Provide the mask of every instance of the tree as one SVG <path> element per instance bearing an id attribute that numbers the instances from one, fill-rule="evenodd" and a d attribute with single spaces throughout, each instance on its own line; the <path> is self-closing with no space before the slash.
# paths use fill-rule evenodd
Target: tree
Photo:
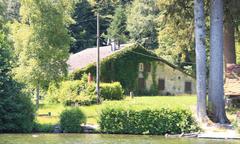
<path id="1" fill-rule="evenodd" d="M 126 32 L 126 17 L 125 12 L 122 6 L 118 6 L 120 7 L 116 8 L 115 13 L 113 19 L 113 20 L 110 25 L 108 29 L 107 30 L 108 35 L 107 33 L 108 38 L 114 39 L 119 45 L 122 42 L 126 41 L 127 37 Z"/>
<path id="2" fill-rule="evenodd" d="M 138 42 L 145 46 L 147 48 L 153 49 L 158 47 L 157 34 L 157 24 L 156 19 L 159 12 L 159 10 L 157 6 L 155 1 L 135 0 L 134 0 L 131 5 L 127 8 L 128 12 L 127 13 L 127 30 L 129 31 L 130 39 L 131 39 L 136 42 Z"/>
<path id="3" fill-rule="evenodd" d="M 117 7 L 122 6 L 124 10 L 133 0 L 99 0 L 91 0 L 91 4 L 94 12 L 99 12 L 100 16 L 100 45 L 105 45 L 107 44 L 107 40 L 106 37 L 107 31 L 110 26 L 110 25 L 113 20 L 113 16 L 116 8 L 119 8 Z"/>
<path id="4" fill-rule="evenodd" d="M 210 67 L 209 88 L 209 102 L 208 107 L 209 105 L 209 111 L 212 117 L 213 121 L 221 123 L 228 123 L 228 120 L 226 116 L 225 109 L 224 99 L 223 78 L 223 0 L 211 0 L 211 19 L 210 40 L 210 48 L 211 46 L 210 53 Z"/>
<path id="5" fill-rule="evenodd" d="M 34 87 L 36 91 L 36 103 L 38 106 L 39 100 L 39 94 L 40 88 L 45 89 L 51 81 L 57 81 L 61 79 L 67 72 L 67 66 L 66 62 L 68 58 L 69 46 L 70 46 L 71 38 L 66 27 L 73 22 L 70 16 L 72 8 L 73 1 L 67 1 L 61 0 L 57 1 L 47 0 L 22 0 L 21 3 L 20 16 L 21 14 L 21 22 L 15 22 L 12 26 L 12 33 L 14 41 L 15 53 L 17 57 L 17 63 L 15 69 L 14 67 L 15 78 L 21 82 L 25 83 L 30 87 Z"/>
<path id="6" fill-rule="evenodd" d="M 72 36 L 75 40 L 73 44 L 71 45 L 70 52 L 75 53 L 80 51 L 86 48 L 92 47 L 96 45 L 96 16 L 94 15 L 93 8 L 89 3 L 88 0 L 81 0 L 81 1 L 77 3 L 72 17 L 75 21 L 75 23 L 71 25 L 70 25 L 69 29 Z"/>
<path id="7" fill-rule="evenodd" d="M 192 71 L 191 74 L 195 74 L 195 60 L 194 37 L 194 15 L 193 13 L 194 9 L 194 5 L 193 0 L 170 0 L 172 1 L 166 0 L 157 1 L 158 6 L 160 10 L 160 13 L 158 19 L 159 26 L 158 41 L 159 45 L 159 49 L 156 50 L 157 54 L 178 66 L 182 68 L 191 67 Z"/>
<path id="8" fill-rule="evenodd" d="M 197 87 L 197 115 L 200 121 L 202 121 L 206 120 L 207 116 L 206 107 L 206 31 L 205 24 L 204 5 L 204 0 L 194 0 L 194 5 L 195 25 L 195 41 L 196 61 L 196 67 Z"/>
<path id="9" fill-rule="evenodd" d="M 0 31 L 0 133 L 7 132 L 31 132 L 32 128 L 33 128 L 34 114 L 34 110 L 31 101 L 29 97 L 22 93 L 21 89 L 21 85 L 12 79 L 11 72 L 11 65 L 12 59 L 10 53 L 10 45 L 4 33 Z"/>
<path id="10" fill-rule="evenodd" d="M 236 32 L 235 32 L 239 24 L 238 22 L 240 19 L 239 13 L 240 11 L 239 9 L 240 5 L 240 1 L 238 0 L 224 0 L 225 15 L 224 18 L 224 53 L 225 63 L 228 64 L 235 64 L 236 62 L 236 53 L 235 40 Z"/>

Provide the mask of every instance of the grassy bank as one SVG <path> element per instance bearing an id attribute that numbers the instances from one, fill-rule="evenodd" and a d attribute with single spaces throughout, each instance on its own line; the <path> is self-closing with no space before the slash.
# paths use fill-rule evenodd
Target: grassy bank
<path id="1" fill-rule="evenodd" d="M 132 99 L 128 97 L 124 100 L 118 101 L 105 101 L 101 104 L 99 105 L 85 106 L 80 106 L 81 110 L 86 114 L 87 118 L 87 123 L 90 124 L 96 124 L 98 119 L 99 114 L 102 108 L 119 105 L 137 110 L 146 109 L 144 108 L 154 109 L 170 107 L 173 108 L 183 108 L 190 109 L 194 110 L 196 103 L 196 96 L 144 96 L 140 97 L 136 97 Z M 51 116 L 39 116 L 37 117 L 37 121 L 42 124 L 57 124 L 59 120 L 59 116 L 62 111 L 66 108 L 68 108 L 62 105 L 58 104 L 44 104 L 40 106 L 40 108 L 37 113 L 40 114 L 46 114 L 51 111 Z"/>

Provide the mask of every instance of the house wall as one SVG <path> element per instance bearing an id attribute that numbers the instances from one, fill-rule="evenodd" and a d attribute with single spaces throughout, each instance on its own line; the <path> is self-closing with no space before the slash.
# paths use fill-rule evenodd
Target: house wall
<path id="1" fill-rule="evenodd" d="M 158 93 L 164 95 L 168 94 L 173 95 L 179 95 L 186 94 L 185 89 L 185 82 L 191 82 L 191 92 L 186 92 L 189 94 L 195 94 L 196 92 L 196 80 L 190 76 L 178 70 L 173 68 L 166 64 L 161 62 L 154 62 L 156 65 L 155 79 L 156 85 L 157 90 L 158 88 Z M 153 71 L 154 67 L 152 65 L 151 67 L 151 71 L 146 73 L 148 74 L 147 75 L 145 79 L 145 89 L 148 91 L 150 91 L 153 84 Z M 161 79 L 165 81 L 164 90 L 159 90 L 159 79 Z M 144 73 L 139 71 L 139 78 L 142 78 L 144 74 L 142 74 Z"/>

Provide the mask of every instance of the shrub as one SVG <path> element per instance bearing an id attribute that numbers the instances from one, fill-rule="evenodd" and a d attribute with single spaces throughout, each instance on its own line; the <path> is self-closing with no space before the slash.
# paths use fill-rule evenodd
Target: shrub
<path id="1" fill-rule="evenodd" d="M 34 122 L 34 113 L 35 113 L 33 105 L 29 97 L 24 95 L 19 92 L 19 94 L 13 94 L 13 96 L 6 97 L 0 101 L 0 133 L 3 132 L 12 133 L 27 132 L 27 133 L 32 131 L 33 126 Z M 2 96 L 4 95 L 0 95 L 0 97 Z M 12 89 L 11 89 L 12 91 L 14 90 Z"/>
<path id="2" fill-rule="evenodd" d="M 44 124 L 34 123 L 34 126 L 32 132 L 35 132 L 40 133 L 38 132 L 43 133 L 50 133 L 54 131 L 54 125 L 50 124 Z"/>
<path id="3" fill-rule="evenodd" d="M 138 111 L 129 109 L 130 110 L 125 110 L 121 108 L 105 108 L 107 109 L 103 109 L 100 118 L 99 122 L 100 128 L 102 132 L 120 134 L 143 134 L 162 135 L 168 133 L 175 134 L 179 134 L 183 132 L 187 133 L 190 132 L 198 130 L 196 123 L 193 118 L 191 113 L 189 111 L 181 109 L 176 110 L 163 108 L 158 110 L 142 110 Z"/>
<path id="4" fill-rule="evenodd" d="M 88 105 L 95 104 L 96 102 L 96 93 L 95 88 L 96 90 L 96 85 L 94 82 L 90 83 L 87 82 L 87 75 L 84 75 L 81 80 L 67 81 L 63 81 L 59 86 L 52 84 L 49 86 L 47 100 L 50 103 L 62 103 L 66 105 L 70 105 L 72 103 L 77 103 L 81 105 Z M 105 100 L 119 100 L 123 99 L 123 89 L 120 83 L 119 82 L 116 82 L 112 83 L 102 83 L 100 84 L 101 90 L 100 94 L 102 99 Z"/>
<path id="5" fill-rule="evenodd" d="M 48 91 L 47 101 L 51 103 L 62 103 L 66 105 L 70 105 L 72 103 L 77 103 L 81 105 L 88 105 L 96 103 L 95 87 L 94 83 L 90 84 L 87 83 L 87 77 L 85 74 L 81 80 L 68 81 L 64 81 L 58 86 L 54 85 L 50 85 Z"/>
<path id="6" fill-rule="evenodd" d="M 32 130 L 34 118 L 34 109 L 31 101 L 29 97 L 25 95 L 22 91 L 22 85 L 15 81 L 12 77 L 12 70 L 11 72 L 13 60 L 10 53 L 11 47 L 11 45 L 7 38 L 3 32 L 0 32 L 0 133 L 5 133 L 10 132 L 14 133 L 19 132 L 31 132 Z"/>
<path id="7" fill-rule="evenodd" d="M 82 129 L 80 125 L 86 122 L 86 118 L 84 114 L 81 110 L 77 108 L 72 108 L 74 109 L 68 109 L 63 111 L 60 116 L 60 123 L 61 129 L 65 132 L 74 132 L 72 133 L 78 132 L 82 132 Z"/>
<path id="8" fill-rule="evenodd" d="M 119 82 L 116 82 L 112 83 L 103 83 L 100 85 L 101 91 L 100 93 L 102 98 L 105 100 L 119 100 L 123 99 L 123 94 L 124 92 L 122 87 L 120 83 Z"/>

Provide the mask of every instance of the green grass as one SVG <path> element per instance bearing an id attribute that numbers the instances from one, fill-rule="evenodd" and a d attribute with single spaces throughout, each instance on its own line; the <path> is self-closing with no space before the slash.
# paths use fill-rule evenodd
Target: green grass
<path id="1" fill-rule="evenodd" d="M 100 114 L 102 108 L 108 107 L 111 106 L 117 106 L 122 105 L 120 106 L 131 108 L 138 110 L 143 109 L 149 109 L 168 108 L 182 108 L 194 110 L 195 109 L 196 101 L 196 96 L 144 96 L 140 97 L 135 97 L 132 99 L 128 97 L 124 100 L 120 101 L 105 101 L 101 104 L 99 105 L 85 106 L 80 106 L 80 109 L 86 114 L 87 118 L 87 123 L 90 124 L 96 124 L 98 119 L 98 115 Z M 59 116 L 62 111 L 66 108 L 68 108 L 60 104 L 50 105 L 45 104 L 45 105 L 40 106 L 40 107 L 37 113 L 40 114 L 46 114 L 51 111 L 52 116 L 45 116 L 37 117 L 37 121 L 42 124 L 57 124 L 59 120 Z"/>

